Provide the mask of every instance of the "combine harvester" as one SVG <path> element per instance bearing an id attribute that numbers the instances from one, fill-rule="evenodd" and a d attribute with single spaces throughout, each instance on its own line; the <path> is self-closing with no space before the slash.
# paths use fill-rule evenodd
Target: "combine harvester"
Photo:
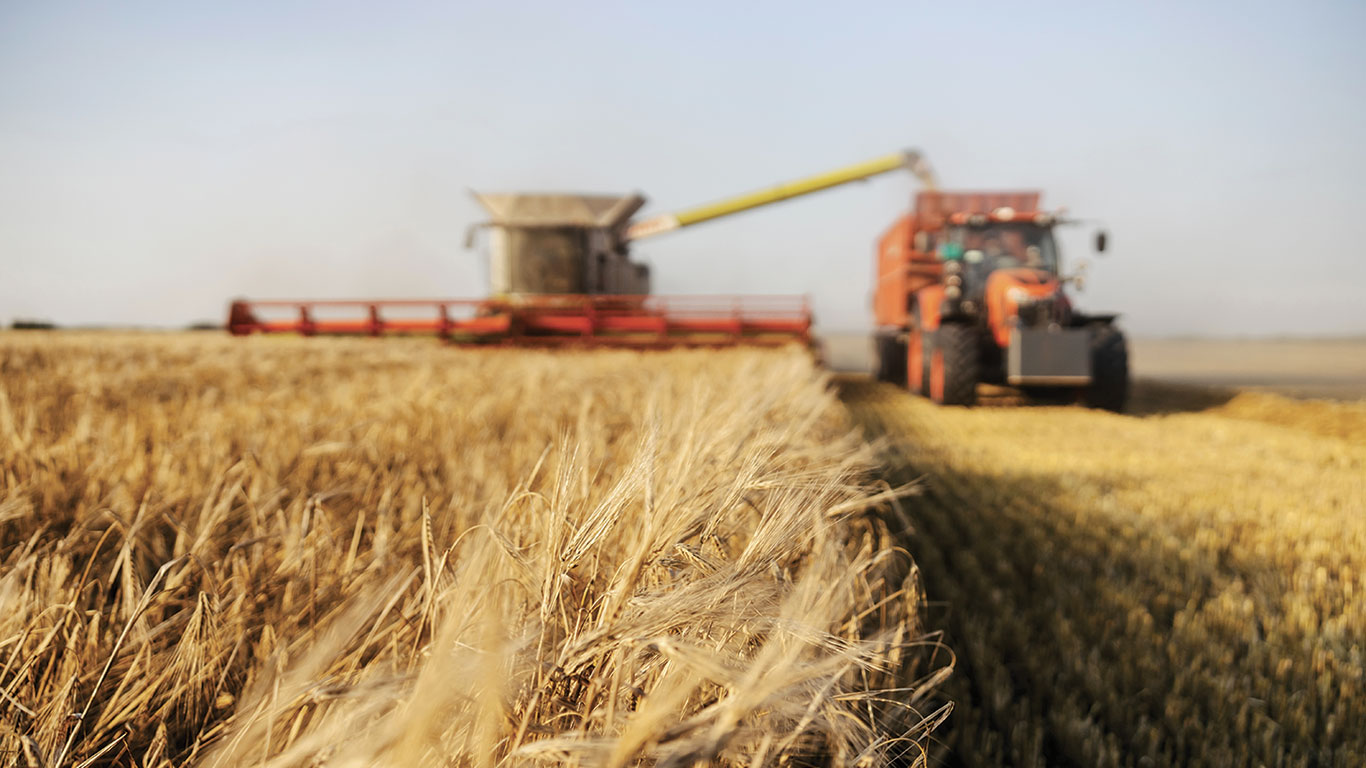
<path id="1" fill-rule="evenodd" d="M 918 152 L 906 151 L 723 201 L 632 223 L 629 219 L 647 202 L 641 195 L 607 196 L 555 194 L 475 194 L 490 220 L 471 228 L 466 247 L 472 247 L 478 228 L 489 229 L 490 297 L 482 299 L 308 300 L 233 301 L 226 327 L 234 335 L 270 333 L 382 335 L 387 334 L 432 334 L 457 344 L 524 346 L 609 346 L 643 348 L 811 343 L 812 315 L 808 300 L 801 296 L 651 296 L 648 266 L 631 260 L 630 243 L 685 227 L 904 168 L 914 173 L 928 188 L 934 188 L 934 177 Z"/>
<path id="2" fill-rule="evenodd" d="M 931 190 L 917 194 L 915 209 L 895 222 L 879 241 L 874 306 L 877 325 L 878 379 L 898 383 L 941 404 L 972 405 L 976 400 L 978 383 L 1006 384 L 1036 397 L 1072 399 L 1097 408 L 1120 411 L 1126 402 L 1129 382 L 1126 340 L 1115 324 L 1116 314 L 1085 314 L 1076 309 L 1063 289 L 1068 282 L 1080 284 L 1080 276 L 1063 277 L 1053 227 L 1066 221 L 1057 213 L 1041 210 L 1039 192 L 947 192 Z M 1107 236 L 1096 234 L 1096 251 L 1104 252 Z"/>

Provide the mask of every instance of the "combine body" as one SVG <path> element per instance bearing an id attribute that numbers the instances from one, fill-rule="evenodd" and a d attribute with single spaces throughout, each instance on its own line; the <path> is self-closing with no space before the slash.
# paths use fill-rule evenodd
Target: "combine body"
<path id="1" fill-rule="evenodd" d="M 474 194 L 490 217 L 471 230 L 467 245 L 472 245 L 477 229 L 486 229 L 490 263 L 490 298 L 482 299 L 315 301 L 235 301 L 231 305 L 227 329 L 235 335 L 270 333 L 383 335 L 393 333 L 435 335 L 455 343 L 530 346 L 580 345 L 641 347 L 809 344 L 812 314 L 804 296 L 651 296 L 649 267 L 631 260 L 630 245 L 633 241 L 906 167 L 932 186 L 928 168 L 916 152 L 903 152 L 714 203 L 633 223 L 629 220 L 646 202 L 640 194 L 622 196 L 530 193 Z"/>
<path id="2" fill-rule="evenodd" d="M 977 383 L 1008 384 L 1037 396 L 1076 398 L 1096 407 L 1121 411 L 1128 394 L 1127 346 L 1111 315 L 1084 314 L 1076 309 L 1065 292 L 1058 251 L 1052 231 L 1059 217 L 1041 208 L 1038 192 L 924 192 L 918 194 L 914 211 L 898 219 L 879 241 L 874 305 L 877 327 L 878 378 L 903 384 L 939 403 L 969 405 L 975 402 Z"/>

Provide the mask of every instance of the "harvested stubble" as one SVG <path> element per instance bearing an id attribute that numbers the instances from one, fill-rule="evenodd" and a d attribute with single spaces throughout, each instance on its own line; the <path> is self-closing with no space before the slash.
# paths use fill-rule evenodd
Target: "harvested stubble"
<path id="1" fill-rule="evenodd" d="M 1137 418 L 1074 408 L 940 409 L 888 386 L 850 381 L 843 398 L 871 434 L 884 435 L 893 479 L 925 476 L 925 493 L 905 502 L 917 535 L 907 541 L 923 572 L 932 611 L 925 624 L 948 627 L 947 643 L 958 653 L 958 669 L 943 690 L 958 706 L 942 737 L 953 751 L 943 756 L 966 765 L 1176 765 L 1361 766 L 1366 760 L 1366 445 L 1361 440 L 1361 405 L 1299 402 L 1264 394 L 1242 395 L 1209 410 Z"/>
<path id="2" fill-rule="evenodd" d="M 874 764 L 918 754 L 944 713 L 922 711 L 936 675 L 918 638 L 916 571 L 870 506 L 879 496 L 866 480 L 872 458 L 806 356 L 796 351 L 633 353 L 464 352 L 415 341 L 231 339 L 208 336 L 0 336 L 0 569 L 0 765 L 254 765 L 769 764 L 815 758 L 833 765 Z"/>

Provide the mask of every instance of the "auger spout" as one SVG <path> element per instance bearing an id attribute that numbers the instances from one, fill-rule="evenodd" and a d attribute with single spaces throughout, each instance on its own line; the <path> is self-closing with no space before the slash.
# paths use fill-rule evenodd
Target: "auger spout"
<path id="1" fill-rule="evenodd" d="M 628 225 L 625 235 L 627 240 L 637 240 L 661 234 L 695 224 L 764 206 L 901 169 L 910 170 L 927 189 L 934 190 L 937 185 L 932 171 L 923 156 L 917 150 L 906 150 L 863 162 L 700 206 L 653 217 Z"/>

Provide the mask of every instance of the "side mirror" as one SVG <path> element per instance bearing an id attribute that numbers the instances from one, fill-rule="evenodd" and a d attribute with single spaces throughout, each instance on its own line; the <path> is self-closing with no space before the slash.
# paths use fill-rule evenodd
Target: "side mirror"
<path id="1" fill-rule="evenodd" d="M 1106 251 L 1108 240 L 1107 231 L 1101 230 L 1095 234 L 1095 249 L 1098 253 L 1102 253 Z"/>
<path id="2" fill-rule="evenodd" d="M 1081 258 L 1076 264 L 1076 271 L 1072 274 L 1063 276 L 1061 280 L 1065 283 L 1069 283 L 1078 291 L 1083 291 L 1085 284 L 1087 271 L 1092 264 L 1087 258 Z"/>

